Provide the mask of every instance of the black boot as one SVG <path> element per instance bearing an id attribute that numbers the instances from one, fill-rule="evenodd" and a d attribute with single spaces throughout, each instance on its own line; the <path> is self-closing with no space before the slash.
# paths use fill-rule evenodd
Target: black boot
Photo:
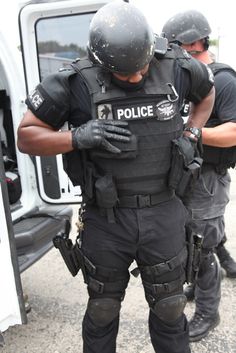
<path id="1" fill-rule="evenodd" d="M 209 332 L 215 328 L 219 323 L 220 322 L 220 318 L 219 313 L 218 313 L 213 316 L 209 316 L 202 314 L 195 313 L 193 317 L 189 322 L 189 341 L 192 342 L 198 341 L 207 336 Z"/>
<path id="2" fill-rule="evenodd" d="M 194 284 L 191 284 L 187 285 L 184 289 L 184 294 L 186 297 L 188 302 L 189 301 L 193 301 L 195 297 L 194 294 L 195 289 L 195 285 Z"/>
<path id="3" fill-rule="evenodd" d="M 236 278 L 236 264 L 235 260 L 231 257 L 229 253 L 226 249 L 222 243 L 216 248 L 216 253 L 218 257 L 222 268 L 226 271 L 226 275 L 227 277 Z"/>

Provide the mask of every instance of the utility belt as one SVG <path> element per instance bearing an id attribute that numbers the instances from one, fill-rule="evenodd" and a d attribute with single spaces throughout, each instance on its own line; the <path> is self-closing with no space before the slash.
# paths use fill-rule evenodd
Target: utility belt
<path id="1" fill-rule="evenodd" d="M 174 190 L 168 189 L 163 192 L 157 194 L 143 195 L 138 195 L 124 196 L 118 197 L 116 203 L 111 207 L 103 207 L 104 203 L 99 202 L 99 198 L 97 203 L 95 204 L 100 208 L 100 213 L 102 216 L 106 216 L 109 223 L 114 223 L 115 221 L 115 215 L 114 210 L 117 208 L 130 208 L 137 209 L 149 207 L 152 207 L 161 203 L 172 199 L 175 195 L 175 194 Z"/>
<path id="2" fill-rule="evenodd" d="M 114 210 L 117 208 L 138 208 L 151 207 L 163 202 L 167 201 L 173 198 L 175 194 L 174 190 L 167 187 L 164 191 L 157 192 L 152 194 L 124 195 L 123 194 L 119 195 L 119 190 L 117 190 L 117 184 L 115 179 L 110 172 L 103 176 L 98 175 L 93 163 L 88 163 L 87 166 L 85 192 L 83 195 L 83 199 L 86 204 L 96 205 L 100 210 L 101 215 L 107 216 L 108 222 L 113 224 L 115 221 Z"/>
<path id="3" fill-rule="evenodd" d="M 125 196 L 119 197 L 117 205 L 118 208 L 126 207 L 129 208 L 141 208 L 154 206 L 158 204 L 169 200 L 173 198 L 175 194 L 173 190 L 167 190 L 165 191 L 157 194 L 149 195 L 139 195 Z"/>
<path id="4" fill-rule="evenodd" d="M 138 208 L 151 207 L 163 202 L 170 200 L 174 197 L 175 193 L 180 197 L 184 196 L 185 192 L 189 192 L 192 187 L 195 180 L 199 178 L 202 160 L 197 150 L 197 147 L 192 144 L 189 139 L 185 137 L 182 137 L 172 141 L 172 161 L 169 175 L 168 186 L 166 186 L 164 191 L 162 191 L 145 195 L 119 195 L 119 190 L 117 190 L 116 180 L 113 177 L 112 173 L 106 172 L 108 173 L 103 176 L 98 175 L 95 165 L 91 162 L 86 164 L 86 178 L 85 193 L 88 198 L 84 200 L 85 203 L 94 204 L 101 210 L 101 214 L 106 215 L 109 223 L 114 223 L 115 219 L 114 212 L 115 208 Z"/>

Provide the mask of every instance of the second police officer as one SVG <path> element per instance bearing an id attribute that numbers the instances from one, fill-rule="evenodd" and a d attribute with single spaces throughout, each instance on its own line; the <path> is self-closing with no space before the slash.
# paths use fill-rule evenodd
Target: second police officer
<path id="1" fill-rule="evenodd" d="M 28 109 L 18 129 L 18 146 L 20 151 L 34 155 L 52 155 L 71 152 L 78 156 L 81 164 L 68 165 L 74 170 L 74 183 L 80 183 L 86 207 L 83 216 L 84 229 L 81 240 L 81 250 L 84 256 L 85 280 L 87 284 L 89 299 L 83 322 L 83 353 L 115 353 L 121 306 L 129 280 L 129 268 L 132 262 L 136 261 L 140 271 L 146 299 L 150 308 L 149 327 L 152 345 L 157 353 L 189 353 L 188 323 L 183 312 L 187 300 L 183 293 L 183 284 L 185 280 L 186 249 L 185 234 L 186 210 L 181 201 L 168 185 L 168 176 L 171 164 L 171 140 L 182 137 L 183 127 L 180 111 L 184 98 L 190 100 L 195 107 L 188 126 L 199 132 L 209 117 L 214 101 L 214 87 L 206 66 L 193 59 L 179 48 L 169 51 L 161 58 L 156 57 L 155 48 L 156 42 L 155 37 L 144 15 L 133 5 L 120 1 L 114 1 L 102 7 L 92 19 L 89 31 L 88 58 L 79 60 L 71 70 L 66 70 L 46 77 L 27 98 Z M 66 121 L 73 128 L 68 131 L 59 131 Z M 35 106 L 35 94 L 40 98 Z M 190 136 L 192 132 L 186 131 L 185 135 Z"/>
<path id="2" fill-rule="evenodd" d="M 222 265 L 225 269 L 229 277 L 236 277 L 236 264 L 224 246 L 225 236 L 225 228 L 224 217 L 225 209 L 229 199 L 230 176 L 227 169 L 235 166 L 236 159 L 236 73 L 227 65 L 213 62 L 212 54 L 209 50 L 209 35 L 211 31 L 210 26 L 203 13 L 193 10 L 176 14 L 166 22 L 163 28 L 163 32 L 170 43 L 176 43 L 182 47 L 197 60 L 209 65 L 215 76 L 215 84 L 216 94 L 214 108 L 208 121 L 202 131 L 203 153 L 203 161 L 201 177 L 195 186 L 193 193 L 183 200 L 189 211 L 191 228 L 204 236 L 201 264 L 195 287 L 186 287 L 186 294 L 190 299 L 193 294 L 196 306 L 194 315 L 190 321 L 189 328 L 190 341 L 197 341 L 206 336 L 220 321 L 219 306 L 221 295 L 221 271 L 213 252 L 216 252 Z"/>

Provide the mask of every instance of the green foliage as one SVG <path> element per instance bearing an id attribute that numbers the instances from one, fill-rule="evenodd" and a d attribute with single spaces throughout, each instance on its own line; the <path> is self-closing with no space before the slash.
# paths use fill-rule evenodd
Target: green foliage
<path id="1" fill-rule="evenodd" d="M 60 44 L 56 41 L 47 41 L 43 42 L 39 42 L 38 45 L 38 50 L 40 54 L 58 53 L 63 52 L 75 52 L 77 53 L 77 57 L 84 57 L 86 54 L 86 49 L 77 45 L 73 43 L 72 43 L 68 45 L 62 45 Z"/>
<path id="2" fill-rule="evenodd" d="M 210 39 L 209 43 L 210 41 L 210 46 L 213 46 L 218 47 L 219 45 L 219 39 Z"/>

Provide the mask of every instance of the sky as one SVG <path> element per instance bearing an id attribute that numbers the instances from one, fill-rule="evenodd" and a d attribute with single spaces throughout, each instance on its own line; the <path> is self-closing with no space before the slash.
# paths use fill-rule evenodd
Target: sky
<path id="1" fill-rule="evenodd" d="M 130 0 L 130 2 L 140 8 L 149 21 L 154 31 L 158 34 L 160 34 L 164 23 L 172 16 L 181 11 L 194 9 L 203 13 L 208 20 L 212 29 L 212 32 L 210 36 L 211 39 L 219 39 L 220 44 L 219 47 L 218 60 L 230 64 L 236 69 L 236 47 L 235 43 L 236 25 L 236 16 L 234 8 L 235 0 L 215 1 L 217 0 L 197 0 L 193 1 L 189 0 L 167 0 L 169 1 L 161 0 Z M 9 28 L 8 36 L 10 38 L 12 30 L 12 14 L 17 12 L 18 7 L 18 3 L 24 0 L 10 0 L 9 2 L 1 1 L 0 9 L 0 26 L 4 26 Z M 4 6 L 5 14 L 1 11 L 1 6 Z"/>

